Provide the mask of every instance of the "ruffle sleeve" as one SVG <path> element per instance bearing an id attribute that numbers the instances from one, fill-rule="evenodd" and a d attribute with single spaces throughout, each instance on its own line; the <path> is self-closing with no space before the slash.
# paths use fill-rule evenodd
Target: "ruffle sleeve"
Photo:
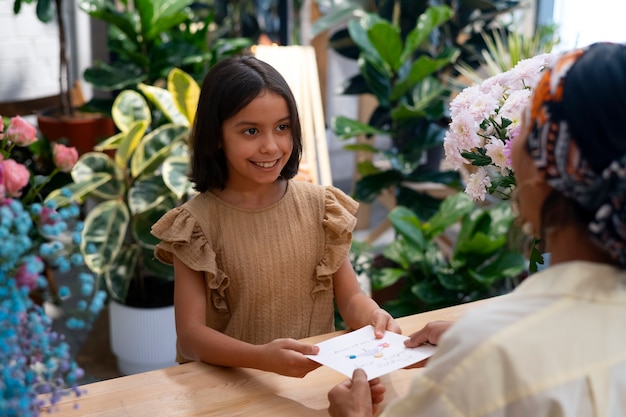
<path id="1" fill-rule="evenodd" d="M 316 271 L 319 280 L 325 284 L 323 287 L 330 286 L 330 276 L 336 272 L 349 254 L 352 238 L 352 232 L 355 228 L 357 219 L 355 215 L 359 204 L 342 191 L 334 187 L 330 186 L 325 189 L 325 208 L 324 217 L 322 222 L 325 234 L 325 238 L 324 253 L 321 261 L 318 265 Z"/>
<path id="2" fill-rule="evenodd" d="M 217 267 L 216 256 L 196 218 L 188 211 L 182 207 L 178 207 L 171 210 L 161 217 L 151 228 L 151 233 L 162 241 L 157 244 L 154 253 L 156 258 L 163 263 L 172 265 L 174 255 L 193 270 L 204 272 L 207 279 L 207 288 L 216 292 L 212 297 L 215 307 L 219 310 L 225 308 L 225 291 L 229 283 L 228 277 Z"/>

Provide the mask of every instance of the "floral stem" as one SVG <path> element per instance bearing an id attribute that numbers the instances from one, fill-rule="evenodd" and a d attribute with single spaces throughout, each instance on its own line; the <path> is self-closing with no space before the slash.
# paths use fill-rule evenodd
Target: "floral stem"
<path id="1" fill-rule="evenodd" d="M 49 183 L 51 180 L 60 170 L 58 167 L 55 167 L 51 174 L 45 177 L 45 179 L 39 184 L 32 187 L 27 194 L 22 200 L 24 204 L 28 204 L 32 202 L 39 194 L 45 185 Z"/>

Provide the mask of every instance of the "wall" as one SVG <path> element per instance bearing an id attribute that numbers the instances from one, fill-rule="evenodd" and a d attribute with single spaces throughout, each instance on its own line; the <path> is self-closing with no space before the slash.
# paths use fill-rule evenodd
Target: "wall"
<path id="1" fill-rule="evenodd" d="M 0 63 L 0 103 L 34 99 L 59 94 L 59 57 L 58 28 L 56 22 L 42 23 L 36 18 L 35 5 L 22 3 L 22 9 L 18 15 L 13 14 L 13 0 L 0 0 L 0 48 L 1 54 Z M 91 32 L 90 17 L 85 13 L 77 9 L 75 0 L 64 1 L 66 24 L 68 28 L 67 44 L 74 80 L 91 64 Z M 83 94 L 87 100 L 91 97 L 91 86 L 82 81 Z"/>
<path id="2" fill-rule="evenodd" d="M 36 98 L 58 94 L 58 35 L 56 23 L 44 24 L 37 19 L 35 12 L 35 6 L 31 4 L 23 4 L 20 14 L 16 16 L 13 13 L 13 0 L 0 0 L 0 102 L 16 101 Z"/>

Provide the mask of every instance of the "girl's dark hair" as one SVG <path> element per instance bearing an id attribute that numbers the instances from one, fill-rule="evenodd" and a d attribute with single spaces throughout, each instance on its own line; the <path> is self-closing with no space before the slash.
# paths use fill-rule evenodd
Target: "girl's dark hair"
<path id="1" fill-rule="evenodd" d="M 189 176 L 197 191 L 202 192 L 212 189 L 224 189 L 228 176 L 226 160 L 222 149 L 223 135 L 222 126 L 223 122 L 236 114 L 264 91 L 268 91 L 285 98 L 290 114 L 290 125 L 293 143 L 293 151 L 281 174 L 282 179 L 291 179 L 297 174 L 302 151 L 302 133 L 295 99 L 287 83 L 280 73 L 270 65 L 252 56 L 246 55 L 239 55 L 222 60 L 213 67 L 205 77 L 202 85 L 195 119 L 191 135 L 191 171 Z"/>

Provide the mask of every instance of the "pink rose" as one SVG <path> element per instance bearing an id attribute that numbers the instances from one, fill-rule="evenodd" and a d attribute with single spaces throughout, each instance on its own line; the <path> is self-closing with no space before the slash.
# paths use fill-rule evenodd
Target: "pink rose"
<path id="1" fill-rule="evenodd" d="M 78 159 L 78 153 L 75 147 L 68 147 L 62 144 L 55 143 L 53 149 L 53 159 L 55 166 L 63 172 L 70 172 L 76 163 Z"/>
<path id="2" fill-rule="evenodd" d="M 19 116 L 17 116 L 12 118 L 6 132 L 6 138 L 16 144 L 16 145 L 24 147 L 36 142 L 37 138 L 36 135 L 38 130 Z"/>
<path id="3" fill-rule="evenodd" d="M 3 167 L 3 184 L 6 192 L 12 197 L 20 197 L 22 188 L 23 188 L 28 184 L 30 173 L 24 166 L 9 158 L 8 160 L 2 161 Z"/>

